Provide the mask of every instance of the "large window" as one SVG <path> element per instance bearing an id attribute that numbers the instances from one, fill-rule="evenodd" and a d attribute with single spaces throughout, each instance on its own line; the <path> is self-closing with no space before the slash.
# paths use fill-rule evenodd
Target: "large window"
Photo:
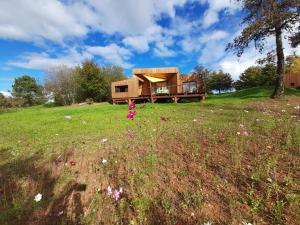
<path id="1" fill-rule="evenodd" d="M 197 82 L 195 81 L 192 81 L 188 82 L 183 82 L 183 93 L 197 93 Z"/>
<path id="2" fill-rule="evenodd" d="M 120 86 L 115 86 L 115 91 L 116 93 L 123 92 L 128 92 L 128 85 L 122 85 Z"/>

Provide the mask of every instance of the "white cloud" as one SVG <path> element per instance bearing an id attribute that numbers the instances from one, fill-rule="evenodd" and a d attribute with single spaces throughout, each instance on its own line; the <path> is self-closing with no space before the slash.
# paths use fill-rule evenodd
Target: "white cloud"
<path id="1" fill-rule="evenodd" d="M 106 62 L 119 65 L 124 67 L 125 68 L 131 68 L 132 66 L 133 65 L 127 62 L 126 62 L 131 56 L 132 54 L 128 49 L 121 47 L 115 44 L 109 44 L 111 45 L 103 46 L 87 46 L 87 51 L 92 54 L 94 55 L 101 56 Z"/>
<path id="2" fill-rule="evenodd" d="M 92 57 L 91 53 L 85 52 L 81 53 L 74 49 L 69 49 L 67 53 L 56 56 L 52 56 L 50 55 L 46 52 L 38 53 L 34 53 L 28 52 L 23 54 L 19 59 L 15 60 L 11 60 L 7 62 L 7 65 L 10 66 L 21 68 L 30 69 L 34 69 L 47 70 L 53 67 L 59 66 L 63 64 L 63 65 L 70 66 L 70 67 L 75 66 L 79 64 L 84 60 Z"/>
<path id="3" fill-rule="evenodd" d="M 240 9 L 240 6 L 232 1 L 233 0 L 200 0 L 200 3 L 203 4 L 208 4 L 208 8 L 205 12 L 202 21 L 202 26 L 205 28 L 207 28 L 216 23 L 219 21 L 219 13 L 223 10 L 224 10 L 229 14 L 233 14 L 236 10 Z"/>
<path id="4" fill-rule="evenodd" d="M 11 0 L 7 1 L 0 1 L 0 7 L 1 11 L 0 16 L 0 38 L 7 39 L 24 40 L 26 41 L 41 42 L 45 40 L 49 40 L 57 42 L 62 42 L 65 38 L 72 37 L 81 37 L 87 34 L 89 28 L 76 19 L 76 17 L 67 9 L 69 8 L 60 1 L 46 0 L 24 0 L 20 1 L 16 0 Z M 91 15 L 91 11 L 84 6 L 82 6 L 82 11 Z"/>
<path id="5" fill-rule="evenodd" d="M 24 41 L 42 42 L 46 40 L 62 43 L 65 39 L 76 38 L 83 38 L 91 31 L 99 31 L 110 35 L 118 33 L 124 36 L 134 36 L 143 35 L 146 30 L 157 29 L 156 20 L 164 14 L 174 18 L 176 6 L 182 6 L 189 0 L 149 0 L 145 1 L 127 0 L 125 3 L 124 0 L 92 0 L 70 1 L 48 0 L 10 0 L 8 1 L 0 1 L 0 38 L 5 39 L 26 40 Z M 146 47 L 145 41 L 140 41 L 144 50 Z M 128 40 L 127 43 L 133 45 L 133 41 Z"/>

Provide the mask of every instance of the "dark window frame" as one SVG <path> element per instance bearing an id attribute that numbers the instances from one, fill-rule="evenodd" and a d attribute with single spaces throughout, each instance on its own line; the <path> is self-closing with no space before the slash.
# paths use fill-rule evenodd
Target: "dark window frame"
<path id="1" fill-rule="evenodd" d="M 115 87 L 115 92 L 118 93 L 124 93 L 128 92 L 128 85 L 118 85 L 116 86 Z"/>

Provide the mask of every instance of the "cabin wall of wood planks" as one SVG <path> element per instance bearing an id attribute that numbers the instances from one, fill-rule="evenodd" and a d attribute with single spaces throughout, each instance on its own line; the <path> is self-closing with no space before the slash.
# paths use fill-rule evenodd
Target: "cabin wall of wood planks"
<path id="1" fill-rule="evenodd" d="M 285 74 L 284 81 L 285 86 L 288 87 L 300 88 L 300 72 L 294 72 L 296 73 L 291 73 Z"/>

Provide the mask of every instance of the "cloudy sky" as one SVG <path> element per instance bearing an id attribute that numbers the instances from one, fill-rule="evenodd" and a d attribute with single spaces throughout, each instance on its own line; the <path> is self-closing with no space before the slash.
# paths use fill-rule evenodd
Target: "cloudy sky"
<path id="1" fill-rule="evenodd" d="M 178 66 L 181 73 L 190 73 L 196 65 L 200 64 L 212 70 L 221 69 L 232 74 L 235 79 L 247 67 L 254 64 L 257 58 L 263 57 L 250 48 L 240 59 L 224 51 L 226 44 L 232 40 L 242 29 L 240 22 L 243 15 L 238 5 L 233 4 L 231 0 L 64 0 L 2 0 L 0 4 L 0 91 L 9 91 L 15 77 L 25 74 L 33 76 L 42 84 L 47 69 L 62 64 L 69 66 L 77 65 L 86 59 L 94 59 L 99 65 L 108 64 L 117 64 L 123 66 L 127 75 L 131 75 L 131 69 L 137 67 L 153 67 Z M 284 40 L 286 53 L 292 52 L 288 45 L 288 41 Z M 273 38 L 269 37 L 269 48 L 273 47 Z"/>

